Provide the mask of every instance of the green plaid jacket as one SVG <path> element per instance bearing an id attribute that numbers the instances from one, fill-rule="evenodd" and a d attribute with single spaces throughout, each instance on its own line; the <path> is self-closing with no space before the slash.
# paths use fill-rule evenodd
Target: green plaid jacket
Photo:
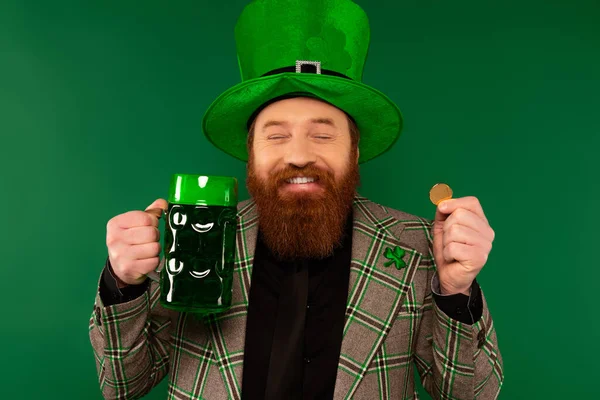
<path id="1" fill-rule="evenodd" d="M 344 329 L 334 399 L 418 399 L 414 378 L 415 367 L 426 390 L 436 399 L 495 399 L 503 382 L 503 363 L 497 344 L 495 329 L 484 298 L 483 316 L 473 325 L 464 324 L 447 317 L 432 300 L 431 284 L 435 269 L 432 251 L 431 221 L 381 206 L 358 196 L 354 201 L 353 245 L 349 288 Z M 159 302 L 159 284 L 153 280 L 146 293 L 130 302 L 105 307 L 98 294 L 89 324 L 89 332 L 97 367 L 100 387 L 106 399 L 137 399 L 147 393 L 168 375 L 168 399 L 240 399 L 248 300 L 258 225 L 256 206 L 251 200 L 239 205 L 232 308 L 203 322 L 190 315 L 165 309 Z M 400 270 L 385 257 L 388 248 L 403 254 L 396 247 L 404 250 Z"/>

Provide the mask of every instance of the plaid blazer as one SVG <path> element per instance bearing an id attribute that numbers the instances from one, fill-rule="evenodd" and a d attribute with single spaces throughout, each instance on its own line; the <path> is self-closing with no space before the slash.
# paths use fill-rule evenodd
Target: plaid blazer
<path id="1" fill-rule="evenodd" d="M 484 297 L 483 316 L 472 326 L 451 319 L 440 310 L 432 299 L 431 284 L 435 269 L 432 251 L 431 221 L 381 206 L 361 197 L 356 197 L 353 204 L 354 212 L 352 260 L 344 330 L 334 395 L 334 399 L 418 399 L 414 378 L 415 367 L 426 390 L 436 399 L 495 399 L 503 381 L 503 365 L 492 320 Z M 190 314 L 171 311 L 162 307 L 159 300 L 159 286 L 155 276 L 144 295 L 129 302 L 105 307 L 98 294 L 89 324 L 89 334 L 94 352 L 101 390 L 106 399 L 137 399 L 146 394 L 168 375 L 168 399 L 240 399 L 248 301 L 258 224 L 256 206 L 251 200 L 239 204 L 232 306 L 227 312 L 200 321 Z M 395 249 L 397 254 L 403 254 L 401 262 L 391 263 L 388 249 Z"/>

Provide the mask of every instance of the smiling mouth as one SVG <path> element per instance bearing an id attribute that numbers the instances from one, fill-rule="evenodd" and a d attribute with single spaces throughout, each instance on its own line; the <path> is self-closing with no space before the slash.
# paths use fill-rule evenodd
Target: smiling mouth
<path id="1" fill-rule="evenodd" d="M 208 232 L 214 225 L 214 223 L 200 224 L 196 223 L 191 225 L 193 229 L 197 232 L 202 233 Z"/>
<path id="2" fill-rule="evenodd" d="M 295 177 L 293 178 L 287 179 L 285 182 L 289 184 L 304 184 L 315 183 L 319 180 L 317 178 L 307 177 Z"/>
<path id="3" fill-rule="evenodd" d="M 189 272 L 192 277 L 197 278 L 203 278 L 207 276 L 210 272 L 211 270 L 209 269 L 207 270 L 202 272 L 190 271 Z"/>

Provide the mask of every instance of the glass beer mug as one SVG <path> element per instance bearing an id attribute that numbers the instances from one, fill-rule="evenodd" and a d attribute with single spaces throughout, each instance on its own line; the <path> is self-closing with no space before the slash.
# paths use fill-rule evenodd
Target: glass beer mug
<path id="1" fill-rule="evenodd" d="M 163 250 L 164 266 L 160 273 L 161 302 L 164 307 L 183 312 L 192 312 L 198 314 L 209 314 L 223 312 L 231 306 L 233 265 L 235 256 L 235 244 L 237 204 L 237 180 L 232 177 L 209 176 L 186 174 L 174 174 L 171 181 L 164 231 L 164 246 Z"/>

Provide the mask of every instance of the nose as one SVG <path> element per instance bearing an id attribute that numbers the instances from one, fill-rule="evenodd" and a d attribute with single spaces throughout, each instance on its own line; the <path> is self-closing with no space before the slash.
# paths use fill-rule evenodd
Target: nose
<path id="1" fill-rule="evenodd" d="M 297 138 L 290 143 L 284 157 L 285 164 L 294 166 L 300 168 L 316 163 L 317 157 L 307 140 L 303 138 Z"/>

